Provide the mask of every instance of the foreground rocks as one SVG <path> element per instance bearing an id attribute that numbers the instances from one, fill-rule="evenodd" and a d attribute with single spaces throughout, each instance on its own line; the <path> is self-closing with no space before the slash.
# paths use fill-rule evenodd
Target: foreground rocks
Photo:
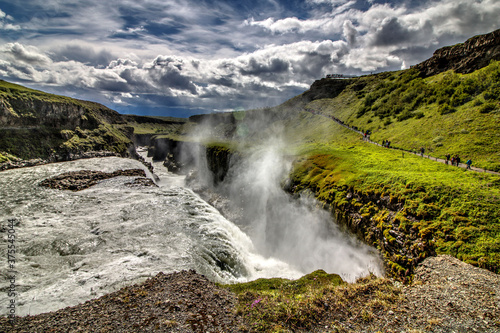
<path id="1" fill-rule="evenodd" d="M 500 276 L 487 270 L 475 267 L 450 256 L 445 255 L 427 258 L 416 269 L 413 284 L 401 287 L 402 291 L 400 300 L 373 319 L 366 321 L 349 319 L 337 326 L 340 332 L 409 332 L 413 333 L 428 332 L 436 332 L 440 333 L 449 332 L 500 332 Z"/>
<path id="2" fill-rule="evenodd" d="M 64 173 L 48 179 L 46 179 L 39 183 L 40 186 L 56 189 L 64 190 L 79 191 L 90 187 L 105 179 L 121 176 L 136 177 L 141 177 L 128 184 L 131 186 L 156 186 L 149 178 L 145 178 L 146 175 L 143 169 L 129 169 L 127 170 L 119 170 L 109 173 L 98 171 L 84 170 Z"/>
<path id="3" fill-rule="evenodd" d="M 449 256 L 439 256 L 426 259 L 418 268 L 412 285 L 406 286 L 396 283 L 391 288 L 396 290 L 397 299 L 389 304 L 382 290 L 387 290 L 387 279 L 380 279 L 362 284 L 343 285 L 338 288 L 342 294 L 360 294 L 349 304 L 337 304 L 337 300 L 325 296 L 324 310 L 316 321 L 309 326 L 308 332 L 499 332 L 500 328 L 500 276 L 486 270 L 471 266 Z M 236 296 L 191 270 L 167 275 L 161 273 L 141 284 L 123 288 L 118 291 L 79 305 L 44 314 L 16 318 L 13 327 L 7 317 L 0 317 L 0 331 L 19 332 L 173 332 L 250 332 L 251 323 L 245 323 L 244 314 L 235 312 L 237 301 Z M 282 325 L 286 328 L 286 323 L 276 323 Z"/>
<path id="4" fill-rule="evenodd" d="M 236 297 L 193 271 L 185 271 L 167 275 L 160 273 L 142 284 L 125 287 L 118 291 L 74 307 L 70 307 L 54 312 L 16 319 L 13 327 L 5 317 L 0 318 L 0 331 L 21 332 L 147 332 L 155 331 L 162 332 L 230 332 L 239 331 L 242 322 L 232 313 L 236 303 Z"/>

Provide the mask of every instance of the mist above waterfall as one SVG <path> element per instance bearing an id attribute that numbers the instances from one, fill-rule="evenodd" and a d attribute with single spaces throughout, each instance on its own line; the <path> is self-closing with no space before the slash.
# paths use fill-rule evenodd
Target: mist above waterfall
<path id="1" fill-rule="evenodd" d="M 317 208 L 313 198 L 294 199 L 282 189 L 281 182 L 285 180 L 290 170 L 292 160 L 282 157 L 283 144 L 278 140 L 272 140 L 269 144 L 253 149 L 248 155 L 233 166 L 226 182 L 222 185 L 222 189 L 231 199 L 231 203 L 242 210 L 242 228 L 249 234 L 257 250 L 266 257 L 274 257 L 289 263 L 305 274 L 317 269 L 323 269 L 328 272 L 340 274 L 344 279 L 352 280 L 369 272 L 381 275 L 381 263 L 374 251 L 339 229 L 329 212 Z"/>
<path id="2" fill-rule="evenodd" d="M 257 117 L 241 125 L 237 124 L 235 133 L 241 145 L 238 149 L 238 157 L 231 161 L 229 170 L 223 182 L 215 185 L 215 191 L 228 199 L 229 211 L 238 212 L 239 218 L 234 221 L 249 235 L 258 253 L 267 258 L 275 258 L 285 262 L 305 274 L 318 269 L 323 269 L 328 272 L 340 274 L 345 280 L 352 281 L 371 272 L 377 275 L 382 275 L 382 263 L 375 250 L 360 242 L 354 237 L 340 230 L 330 213 L 317 207 L 318 203 L 312 198 L 294 198 L 282 189 L 282 182 L 286 181 L 294 158 L 285 155 L 286 145 L 282 127 L 270 123 L 268 118 L 259 119 Z M 197 164 L 203 169 L 207 164 L 201 161 Z M 205 174 L 201 169 L 201 174 Z"/>

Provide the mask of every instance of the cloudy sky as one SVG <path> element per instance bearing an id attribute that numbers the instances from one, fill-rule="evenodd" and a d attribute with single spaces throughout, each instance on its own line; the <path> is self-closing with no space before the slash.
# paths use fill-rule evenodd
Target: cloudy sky
<path id="1" fill-rule="evenodd" d="M 330 73 L 359 75 L 405 68 L 429 58 L 437 48 L 461 42 L 475 35 L 489 32 L 500 28 L 500 0 L 414 0 L 390 1 L 368 0 L 73 0 L 0 0 L 0 78 L 49 92 L 100 102 L 122 113 L 181 116 L 205 112 L 256 108 L 276 105 L 306 90 L 314 81 Z"/>

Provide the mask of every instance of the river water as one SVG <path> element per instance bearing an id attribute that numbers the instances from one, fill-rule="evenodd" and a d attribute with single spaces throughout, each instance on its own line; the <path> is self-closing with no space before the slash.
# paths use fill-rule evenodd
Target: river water
<path id="1" fill-rule="evenodd" d="M 154 164 L 158 187 L 128 186 L 133 177 L 118 177 L 106 180 L 88 189 L 78 192 L 64 191 L 45 188 L 36 185 L 43 180 L 67 171 L 96 170 L 110 172 L 120 169 L 143 168 L 152 179 L 151 173 L 138 161 L 115 157 L 64 162 L 0 172 L 0 234 L 2 238 L 0 261 L 0 314 L 8 314 L 10 279 L 15 278 L 16 315 L 25 315 L 52 311 L 92 299 L 155 275 L 161 271 L 166 273 L 192 268 L 214 281 L 228 283 L 247 281 L 263 277 L 297 278 L 309 272 L 292 263 L 258 251 L 251 237 L 184 185 L 184 178 L 170 173 L 158 163 Z M 15 243 L 14 274 L 8 266 L 7 256 L 7 237 L 7 221 L 14 221 Z M 380 263 L 375 254 L 365 259 L 372 265 L 361 268 L 361 276 L 371 271 L 380 272 Z M 367 249 L 358 245 L 352 245 L 351 253 L 358 253 L 365 258 Z M 352 274 L 360 275 L 360 269 L 356 263 Z M 332 255 L 326 255 L 324 260 L 332 260 Z M 323 268 L 320 261 L 314 268 Z M 331 272 L 345 275 L 349 272 Z"/>

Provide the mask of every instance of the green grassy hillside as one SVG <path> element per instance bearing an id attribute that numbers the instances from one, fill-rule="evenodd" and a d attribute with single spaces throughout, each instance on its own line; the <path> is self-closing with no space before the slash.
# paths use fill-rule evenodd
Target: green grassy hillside
<path id="1" fill-rule="evenodd" d="M 345 89 L 333 98 L 319 98 L 303 104 L 302 110 L 284 119 L 288 136 L 298 158 L 291 176 L 293 181 L 292 192 L 310 191 L 324 204 L 338 212 L 350 212 L 350 229 L 381 250 L 390 275 L 402 277 L 407 276 L 422 259 L 435 253 L 452 255 L 469 263 L 500 273 L 500 176 L 469 172 L 396 150 L 390 150 L 364 142 L 358 134 L 321 115 L 333 116 L 353 126 L 372 132 L 371 139 L 377 141 L 390 140 L 392 145 L 409 150 L 425 147 L 433 156 L 443 157 L 448 152 L 472 159 L 475 165 L 492 170 L 500 170 L 500 113 L 499 106 L 500 66 L 498 62 L 493 62 L 487 67 L 466 76 L 448 72 L 422 80 L 414 69 L 363 77 L 351 81 Z M 387 198 L 387 204 L 380 203 L 381 198 Z"/>
<path id="2" fill-rule="evenodd" d="M 332 210 L 340 222 L 366 242 L 378 248 L 383 256 L 389 275 L 407 281 L 411 280 L 413 270 L 424 258 L 437 254 L 450 254 L 464 261 L 500 273 L 500 176 L 468 171 L 419 157 L 401 150 L 390 150 L 363 141 L 361 135 L 340 125 L 326 116 L 333 116 L 352 126 L 372 132 L 371 139 L 376 141 L 391 140 L 391 145 L 408 150 L 416 150 L 423 146 L 432 156 L 443 157 L 447 153 L 460 155 L 463 160 L 472 158 L 474 165 L 492 170 L 500 170 L 500 126 L 499 93 L 500 63 L 492 62 L 489 66 L 470 74 L 463 75 L 449 72 L 423 79 L 415 69 L 366 76 L 337 83 L 324 79 L 315 83 L 310 90 L 274 108 L 255 110 L 235 116 L 232 134 L 226 137 L 234 143 L 257 144 L 269 138 L 280 137 L 286 142 L 284 154 L 296 158 L 290 177 L 291 185 L 286 189 L 292 193 L 309 193 L 315 196 L 325 208 Z M 218 126 L 228 127 L 227 122 Z M 223 131 L 212 130 L 215 134 Z"/>
<path id="3" fill-rule="evenodd" d="M 442 158 L 446 153 L 457 154 L 464 160 L 471 158 L 476 166 L 500 172 L 500 151 L 497 147 L 500 141 L 500 62 L 492 61 L 490 65 L 470 74 L 457 74 L 451 71 L 423 79 L 419 77 L 419 72 L 414 69 L 404 71 L 361 77 L 348 87 L 338 96 L 334 98 L 317 99 L 306 105 L 306 109 L 334 116 L 351 125 L 372 132 L 371 139 L 380 142 L 388 139 L 393 146 L 409 150 L 417 150 L 423 147 L 433 156 Z"/>

